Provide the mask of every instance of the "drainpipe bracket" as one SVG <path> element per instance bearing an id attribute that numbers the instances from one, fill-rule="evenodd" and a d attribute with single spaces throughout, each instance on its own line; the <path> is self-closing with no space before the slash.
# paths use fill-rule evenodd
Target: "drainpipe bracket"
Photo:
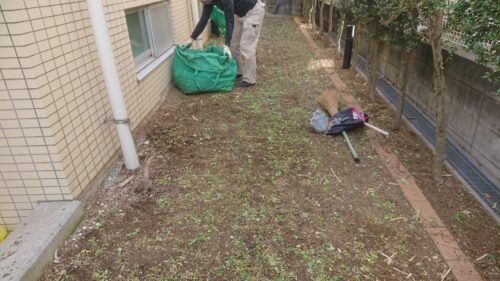
<path id="1" fill-rule="evenodd" d="M 104 123 L 112 122 L 116 124 L 130 124 L 130 119 L 126 118 L 128 119 L 118 119 L 110 118 L 106 118 L 104 121 Z"/>

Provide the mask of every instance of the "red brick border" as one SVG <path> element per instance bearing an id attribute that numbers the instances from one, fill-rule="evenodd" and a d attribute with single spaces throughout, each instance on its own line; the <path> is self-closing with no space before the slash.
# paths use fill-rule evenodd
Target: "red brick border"
<path id="1" fill-rule="evenodd" d="M 424 227 L 438 249 L 444 259 L 450 267 L 453 274 L 458 281 L 480 281 L 482 279 L 472 264 L 461 250 L 453 236 L 445 226 L 408 171 L 394 154 L 386 151 L 376 141 L 371 143 L 395 180 L 398 184 L 404 195 L 415 211 L 419 213 Z M 342 97 L 347 104 L 362 109 L 351 94 L 346 91 L 346 86 L 337 74 L 333 72 L 330 77 L 335 86 Z M 321 54 L 319 48 L 305 28 L 303 28 L 299 18 L 293 17 L 296 23 L 310 45 L 314 54 L 319 57 Z M 371 139 L 375 139 L 378 137 L 374 131 L 367 131 Z"/>

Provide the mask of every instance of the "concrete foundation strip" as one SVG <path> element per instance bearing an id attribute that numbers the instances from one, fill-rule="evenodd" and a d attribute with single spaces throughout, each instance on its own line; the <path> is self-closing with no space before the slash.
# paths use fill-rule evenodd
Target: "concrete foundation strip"
<path id="1" fill-rule="evenodd" d="M 58 248 L 63 245 L 66 240 L 78 225 L 83 216 L 83 209 L 82 204 L 78 201 L 54 201 L 39 203 L 33 210 L 30 215 L 23 220 L 14 230 L 0 246 L 0 280 L 5 281 L 33 281 L 38 279 L 48 264 L 54 259 L 54 255 Z"/>
<path id="2" fill-rule="evenodd" d="M 451 269 L 451 270 L 457 281 L 478 281 L 482 279 L 471 262 L 467 258 L 452 235 L 443 223 L 410 174 L 407 170 L 393 153 L 385 151 L 376 141 L 372 141 L 371 143 L 402 191 L 406 199 L 417 213 L 419 213 L 424 227 L 438 249 L 440 253 Z M 352 95 L 346 91 L 346 87 L 339 77 L 336 73 L 331 73 L 331 79 L 335 86 L 347 105 L 361 108 Z M 296 23 L 310 45 L 311 49 L 316 56 L 322 56 L 319 48 L 305 28 L 303 28 L 299 18 L 293 17 Z M 376 132 L 370 130 L 366 132 L 372 140 L 377 138 Z"/>

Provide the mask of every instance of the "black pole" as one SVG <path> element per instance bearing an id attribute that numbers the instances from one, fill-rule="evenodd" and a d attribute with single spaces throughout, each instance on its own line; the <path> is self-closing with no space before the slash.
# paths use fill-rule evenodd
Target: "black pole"
<path id="1" fill-rule="evenodd" d="M 353 42 L 353 38 L 352 34 L 353 30 L 353 26 L 352 25 L 348 25 L 346 31 L 347 31 L 345 43 L 344 53 L 343 64 L 342 68 L 347 69 L 349 69 L 351 65 L 351 61 Z"/>

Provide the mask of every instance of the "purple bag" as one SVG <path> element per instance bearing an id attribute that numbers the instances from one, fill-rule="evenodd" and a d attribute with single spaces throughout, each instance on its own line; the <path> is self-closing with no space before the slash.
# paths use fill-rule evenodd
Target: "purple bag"
<path id="1" fill-rule="evenodd" d="M 356 109 L 357 108 L 351 107 L 353 108 L 348 108 L 338 112 L 331 117 L 329 121 L 329 128 L 326 134 L 336 136 L 340 134 L 344 131 L 349 131 L 358 128 L 363 127 L 365 122 L 368 122 L 368 115 L 361 112 Z"/>

